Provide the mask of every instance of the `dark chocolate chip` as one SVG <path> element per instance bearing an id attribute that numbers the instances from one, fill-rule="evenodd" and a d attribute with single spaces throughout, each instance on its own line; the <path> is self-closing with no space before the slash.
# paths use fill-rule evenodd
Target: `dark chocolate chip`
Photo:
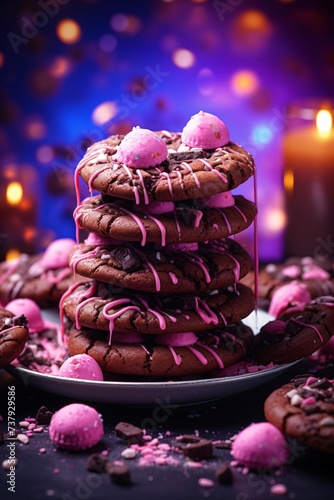
<path id="1" fill-rule="evenodd" d="M 229 466 L 229 464 L 225 463 L 224 463 L 218 467 L 215 472 L 215 476 L 218 482 L 221 484 L 229 485 L 233 483 L 233 477 L 232 472 Z"/>
<path id="2" fill-rule="evenodd" d="M 126 485 L 131 484 L 131 476 L 129 468 L 125 465 L 118 464 L 111 462 L 108 461 L 105 468 L 106 472 L 114 483 Z"/>
<path id="3" fill-rule="evenodd" d="M 36 417 L 36 420 L 37 424 L 42 425 L 49 425 L 53 414 L 47 407 L 43 406 L 38 410 Z"/>
<path id="4" fill-rule="evenodd" d="M 327 389 L 332 388 L 333 384 L 326 378 L 322 378 L 310 384 L 311 389 L 312 388 L 323 389 Z"/>
<path id="5" fill-rule="evenodd" d="M 141 444 L 143 441 L 143 437 L 144 433 L 143 430 L 131 424 L 124 422 L 120 422 L 115 426 L 116 435 L 122 439 L 128 443 L 126 444 Z"/>
<path id="6" fill-rule="evenodd" d="M 195 435 L 191 434 L 187 435 L 183 435 L 177 438 L 177 442 L 180 443 L 186 444 L 191 443 L 197 443 L 201 441 L 201 438 Z"/>
<path id="7" fill-rule="evenodd" d="M 87 470 L 91 471 L 92 472 L 102 473 L 106 471 L 106 466 L 108 462 L 108 458 L 96 453 L 89 455 L 86 466 Z"/>
<path id="8" fill-rule="evenodd" d="M 212 446 L 212 442 L 208 440 L 204 439 L 200 439 L 198 442 L 186 444 L 184 445 L 183 450 L 184 455 L 192 460 L 197 461 L 207 459 L 212 457 L 213 451 Z"/>
<path id="9" fill-rule="evenodd" d="M 176 163 L 182 162 L 185 161 L 194 160 L 200 158 L 210 158 L 211 154 L 206 151 L 202 149 L 196 149 L 198 150 L 182 152 L 169 153 L 169 154 L 168 158 L 171 164 L 175 162 Z"/>
<path id="10" fill-rule="evenodd" d="M 133 272 L 138 270 L 142 268 L 142 264 L 139 258 L 135 252 L 131 248 L 127 246 L 122 246 L 115 250 L 115 255 L 121 265 L 123 270 L 129 272 Z"/>

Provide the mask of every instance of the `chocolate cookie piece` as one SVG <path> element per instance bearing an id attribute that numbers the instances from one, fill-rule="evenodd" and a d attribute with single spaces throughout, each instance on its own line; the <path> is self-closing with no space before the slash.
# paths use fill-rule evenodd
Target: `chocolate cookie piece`
<path id="1" fill-rule="evenodd" d="M 167 333 L 173 333 L 204 330 L 237 322 L 251 313 L 255 305 L 254 297 L 252 291 L 243 285 L 217 290 L 213 292 L 203 292 L 197 295 L 160 295 L 143 293 L 139 295 L 126 290 L 108 286 L 107 284 L 90 281 L 83 284 L 78 284 L 75 289 L 69 290 L 63 297 L 61 303 L 62 309 L 71 320 L 84 327 L 108 331 L 113 330 L 119 332 L 137 332 L 146 334 Z"/>
<path id="2" fill-rule="evenodd" d="M 83 328 L 78 331 L 74 326 L 70 331 L 68 345 L 69 354 L 72 356 L 76 354 L 85 353 L 93 357 L 104 371 L 125 375 L 157 377 L 179 377 L 187 375 L 211 372 L 234 363 L 244 358 L 247 347 L 246 341 L 238 336 L 238 332 L 244 329 L 237 325 L 229 331 L 215 329 L 209 332 L 199 333 L 197 340 L 193 345 L 174 347 L 157 345 L 151 335 L 147 335 L 142 344 L 137 343 L 129 344 L 109 342 L 109 334 L 105 332 Z"/>
<path id="3" fill-rule="evenodd" d="M 169 246 L 158 248 L 152 244 L 146 244 L 144 252 L 139 245 L 126 243 L 117 245 L 113 247 L 99 246 L 78 245 L 70 255 L 70 265 L 74 271 L 86 277 L 99 281 L 135 290 L 157 293 L 193 293 L 225 287 L 236 282 L 250 270 L 252 263 L 248 254 L 236 241 L 229 239 L 222 239 L 199 244 L 197 251 L 190 251 L 184 248 L 175 249 Z"/>
<path id="4" fill-rule="evenodd" d="M 58 304 L 61 297 L 66 290 L 79 278 L 75 278 L 73 273 L 69 267 L 54 269 L 50 269 L 44 272 L 40 271 L 35 272 L 36 266 L 44 254 L 39 254 L 32 256 L 25 254 L 21 254 L 19 258 L 15 261 L 4 262 L 0 264 L 0 300 L 6 303 L 18 298 L 29 298 L 35 302 L 41 307 L 47 308 Z"/>
<path id="5" fill-rule="evenodd" d="M 289 363 L 310 355 L 324 345 L 332 336 L 334 332 L 334 297 L 319 297 L 304 306 L 303 310 L 290 314 L 284 314 L 277 320 L 270 322 L 261 329 L 254 341 L 254 349 L 249 356 L 259 363 L 266 364 L 271 362 L 278 364 Z"/>
<path id="6" fill-rule="evenodd" d="M 301 282 L 305 285 L 312 298 L 327 295 L 334 295 L 334 267 L 327 266 L 323 263 L 309 257 L 299 258 L 298 257 L 287 259 L 283 264 L 276 264 L 272 263 L 267 265 L 259 271 L 258 282 L 258 294 L 260 298 L 265 300 L 269 303 L 275 290 L 293 281 Z M 250 272 L 243 280 L 246 285 L 254 288 L 254 273 Z"/>
<path id="7" fill-rule="evenodd" d="M 242 196 L 235 196 L 235 205 L 224 208 L 205 208 L 201 203 L 200 199 L 189 202 L 181 202 L 175 203 L 175 211 L 158 215 L 154 215 L 144 211 L 139 211 L 134 204 L 125 200 L 117 200 L 107 196 L 98 196 L 91 198 L 87 198 L 82 204 L 77 207 L 75 218 L 80 227 L 88 231 L 124 241 L 149 242 L 155 242 L 161 244 L 183 242 L 202 242 L 208 240 L 224 238 L 238 233 L 246 229 L 254 220 L 256 213 L 256 206 Z"/>
<path id="8" fill-rule="evenodd" d="M 281 430 L 283 433 L 305 445 L 329 453 L 334 453 L 334 381 L 305 376 L 304 380 L 289 383 L 274 391 L 266 400 L 264 406 L 264 411 L 266 419 Z"/>
<path id="9" fill-rule="evenodd" d="M 0 307 L 0 370 L 9 364 L 18 357 L 24 348 L 25 344 L 28 339 L 29 332 L 27 326 L 27 320 L 23 315 L 19 316 L 15 316 L 10 312 Z"/>
<path id="10" fill-rule="evenodd" d="M 239 145 L 231 142 L 224 146 L 215 150 L 193 149 L 181 144 L 181 133 L 156 132 L 166 143 L 169 150 L 168 158 L 162 163 L 154 168 L 136 169 L 116 162 L 113 157 L 124 136 L 112 136 L 91 146 L 77 166 L 76 173 L 76 184 L 78 189 L 78 176 L 80 175 L 90 188 L 117 197 L 137 201 L 177 201 L 208 196 L 233 189 L 248 179 L 254 172 L 254 161 L 250 154 Z M 81 196 L 77 193 L 78 201 Z"/>

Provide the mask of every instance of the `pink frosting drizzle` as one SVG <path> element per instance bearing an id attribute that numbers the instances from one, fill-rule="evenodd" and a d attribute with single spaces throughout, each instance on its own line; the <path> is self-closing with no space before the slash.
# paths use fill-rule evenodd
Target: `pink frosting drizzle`
<path id="1" fill-rule="evenodd" d="M 237 210 L 239 214 L 240 214 L 244 221 L 246 223 L 248 219 L 247 218 L 243 212 L 235 205 L 234 206 L 235 210 Z"/>
<path id="2" fill-rule="evenodd" d="M 168 273 L 170 277 L 172 282 L 174 285 L 178 283 L 178 279 L 176 275 L 174 273 L 170 272 Z"/>
<path id="3" fill-rule="evenodd" d="M 222 182 L 226 183 L 228 182 L 226 177 L 225 175 L 221 173 L 212 166 L 209 162 L 204 159 L 199 159 L 207 168 L 218 176 Z"/>
<path id="4" fill-rule="evenodd" d="M 173 356 L 174 361 L 177 366 L 179 366 L 180 365 L 182 361 L 182 357 L 178 354 L 176 353 L 174 348 L 172 346 L 168 346 L 169 349 Z"/>
<path id="5" fill-rule="evenodd" d="M 131 302 L 131 300 L 126 298 L 122 299 L 117 299 L 105 305 L 103 309 L 103 314 L 105 318 L 109 321 L 109 338 L 108 345 L 110 345 L 112 340 L 112 335 L 114 327 L 114 322 L 116 318 L 120 316 L 127 311 L 130 310 L 140 311 L 140 307 L 133 305 L 134 304 L 124 307 L 123 307 L 117 311 L 111 314 L 108 314 L 108 309 L 120 305 Z"/>
<path id="6" fill-rule="evenodd" d="M 209 362 L 208 361 L 202 353 L 192 346 L 185 346 L 186 349 L 190 350 L 203 365 L 205 365 Z"/>
<path id="7" fill-rule="evenodd" d="M 224 365 L 221 359 L 216 352 L 209 347 L 203 344 L 201 344 L 201 347 L 208 351 L 214 358 L 216 360 L 219 367 L 219 368 L 223 369 L 224 367 Z"/>
<path id="8" fill-rule="evenodd" d="M 323 342 L 323 338 L 321 334 L 317 328 L 313 325 L 302 322 L 294 318 L 291 318 L 288 320 L 294 323 L 302 326 L 307 327 L 315 331 L 318 336 L 321 342 L 322 340 Z"/>
<path id="9" fill-rule="evenodd" d="M 146 205 L 149 204 L 149 199 L 148 195 L 144 181 L 142 170 L 138 169 L 136 171 L 139 177 L 143 192 L 144 198 L 144 202 Z"/>
<path id="10" fill-rule="evenodd" d="M 183 163 L 180 163 L 180 167 L 182 167 L 188 170 L 192 175 L 197 186 L 198 187 L 202 186 L 201 185 L 200 182 L 189 164 L 185 162 L 181 162 Z"/>
<path id="11" fill-rule="evenodd" d="M 135 198 L 135 203 L 138 204 L 140 203 L 140 197 L 139 192 L 137 186 L 133 186 L 133 190 Z M 133 179 L 133 174 L 131 170 L 125 165 L 123 165 L 124 170 L 125 170 L 129 177 L 131 182 Z"/>
<path id="12" fill-rule="evenodd" d="M 57 275 L 55 274 L 53 270 L 48 270 L 47 273 L 43 273 L 41 276 L 42 279 L 46 278 L 49 283 L 54 284 L 60 283 L 65 277 L 70 275 L 72 271 L 69 267 L 62 269 L 61 272 Z"/>
<path id="13" fill-rule="evenodd" d="M 161 176 L 166 178 L 168 185 L 169 191 L 172 198 L 173 196 L 173 188 L 170 176 L 167 172 L 161 172 L 160 174 Z"/>
<path id="14" fill-rule="evenodd" d="M 204 322 L 204 323 L 208 324 L 212 323 L 215 325 L 217 325 L 219 321 L 217 316 L 209 307 L 203 300 L 196 296 L 195 297 L 195 304 L 196 304 L 195 308 L 196 312 Z"/>

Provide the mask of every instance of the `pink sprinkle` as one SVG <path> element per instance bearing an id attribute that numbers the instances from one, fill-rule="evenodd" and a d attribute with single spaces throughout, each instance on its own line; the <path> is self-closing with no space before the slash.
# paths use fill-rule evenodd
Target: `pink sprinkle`
<path id="1" fill-rule="evenodd" d="M 109 450 L 103 450 L 101 453 L 102 456 L 107 456 L 109 452 L 107 451 Z"/>
<path id="2" fill-rule="evenodd" d="M 280 483 L 274 485 L 270 488 L 270 492 L 273 494 L 280 495 L 285 495 L 287 492 L 287 487 L 283 484 L 278 484 Z"/>
<path id="3" fill-rule="evenodd" d="M 28 427 L 28 430 L 32 430 L 35 429 L 36 425 L 35 423 L 30 423 Z"/>
<path id="4" fill-rule="evenodd" d="M 53 471 L 54 474 L 58 474 L 60 471 L 60 469 L 56 468 L 54 468 Z"/>
<path id="5" fill-rule="evenodd" d="M 198 462 L 189 461 L 188 463 L 187 461 L 187 467 L 192 468 L 196 468 L 198 469 L 203 467 L 202 463 Z"/>
<path id="6" fill-rule="evenodd" d="M 155 461 L 155 464 L 158 465 L 163 465 L 167 464 L 167 460 L 166 457 L 157 457 Z"/>
<path id="7" fill-rule="evenodd" d="M 234 460 L 232 461 L 230 462 L 232 463 L 230 463 L 232 467 L 236 467 L 238 464 L 238 462 Z"/>
<path id="8" fill-rule="evenodd" d="M 159 442 L 160 441 L 156 438 L 153 439 L 149 442 L 147 446 L 153 447 L 154 446 L 158 444 Z"/>
<path id="9" fill-rule="evenodd" d="M 153 452 L 152 448 L 148 447 L 143 447 L 141 451 L 141 454 L 146 456 L 147 455 L 152 455 L 153 453 Z"/>
<path id="10" fill-rule="evenodd" d="M 136 444 L 132 444 L 131 443 L 130 448 L 136 449 L 135 450 L 139 451 L 141 447 L 137 444 L 135 443 Z"/>
<path id="11" fill-rule="evenodd" d="M 165 443 L 160 443 L 162 444 L 158 444 L 157 448 L 164 451 L 168 451 L 172 449 L 171 448 L 169 444 Z"/>
<path id="12" fill-rule="evenodd" d="M 34 433 L 38 433 L 43 432 L 44 428 L 42 427 L 35 427 L 33 430 Z"/>
<path id="13" fill-rule="evenodd" d="M 165 434 L 167 435 L 165 436 L 170 436 L 171 434 L 171 433 L 168 429 Z"/>
<path id="14" fill-rule="evenodd" d="M 29 422 L 30 423 L 35 423 L 36 421 L 36 419 L 34 418 L 28 417 L 24 419 L 26 420 L 25 421 Z"/>
<path id="15" fill-rule="evenodd" d="M 154 438 L 150 435 L 144 435 L 143 438 L 143 440 L 148 441 L 150 441 Z"/>
<path id="16" fill-rule="evenodd" d="M 198 483 L 201 487 L 208 488 L 210 488 L 214 486 L 214 482 L 210 479 L 206 478 L 199 478 Z"/>
<path id="17" fill-rule="evenodd" d="M 43 454 L 46 453 L 47 449 L 46 451 L 46 448 L 41 448 L 40 447 L 39 452 Z"/>
<path id="18" fill-rule="evenodd" d="M 243 467 L 241 472 L 243 473 L 241 474 L 247 475 L 249 472 L 249 467 L 245 467 L 247 466 Z"/>
<path id="19" fill-rule="evenodd" d="M 317 378 L 315 377 L 311 377 L 313 376 L 309 377 L 308 378 L 304 386 L 308 386 L 314 382 L 318 381 L 317 380 Z"/>
<path id="20" fill-rule="evenodd" d="M 302 407 L 306 406 L 310 404 L 314 404 L 316 401 L 314 397 L 312 396 L 309 397 L 303 400 L 302 404 L 301 405 Z"/>
<path id="21" fill-rule="evenodd" d="M 31 437 L 33 436 L 33 432 L 26 432 L 26 436 Z"/>

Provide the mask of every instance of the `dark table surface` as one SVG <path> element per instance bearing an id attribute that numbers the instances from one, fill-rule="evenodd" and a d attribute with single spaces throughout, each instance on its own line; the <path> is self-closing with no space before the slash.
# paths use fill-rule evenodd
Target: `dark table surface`
<path id="1" fill-rule="evenodd" d="M 105 432 L 102 441 L 90 450 L 79 452 L 60 451 L 51 443 L 46 426 L 44 433 L 36 433 L 27 445 L 16 441 L 15 452 L 18 461 L 15 473 L 15 493 L 8 492 L 7 471 L 0 468 L 0 499 L 52 499 L 69 500 L 106 499 L 110 500 L 135 499 L 209 499 L 244 500 L 280 498 L 269 490 L 274 483 L 284 484 L 288 490 L 282 498 L 299 500 L 332 498 L 334 493 L 334 457 L 305 447 L 293 441 L 289 441 L 291 448 L 291 459 L 276 473 L 243 473 L 240 469 L 233 467 L 233 485 L 219 484 L 215 478 L 215 470 L 222 462 L 230 462 L 232 458 L 228 449 L 214 449 L 213 458 L 203 461 L 201 468 L 190 468 L 180 453 L 174 455 L 178 461 L 178 465 L 160 465 L 140 466 L 138 457 L 131 460 L 122 459 L 121 453 L 127 446 L 115 435 L 114 426 L 122 420 L 140 427 L 143 422 L 152 418 L 154 407 L 123 406 L 110 404 L 91 403 L 84 400 L 84 394 L 78 394 L 77 400 L 57 396 L 24 384 L 4 371 L 0 371 L 0 399 L 3 431 L 6 432 L 8 386 L 15 385 L 16 419 L 17 424 L 26 417 L 34 417 L 43 404 L 53 412 L 66 405 L 75 402 L 83 402 L 97 409 L 103 417 Z M 229 438 L 251 423 L 264 421 L 263 404 L 267 396 L 276 388 L 287 382 L 296 374 L 309 372 L 309 359 L 294 366 L 273 380 L 251 390 L 220 400 L 189 406 L 179 406 L 168 413 L 167 417 L 150 433 L 155 437 L 159 437 L 161 443 L 175 444 L 176 436 L 197 432 L 200 436 L 213 440 Z M 109 460 L 124 460 L 131 471 L 132 485 L 117 485 L 105 474 L 90 473 L 86 468 L 87 458 L 94 452 L 108 451 Z M 6 440 L 0 447 L 0 462 L 8 458 L 9 451 Z M 214 485 L 210 488 L 201 487 L 198 482 L 199 478 L 213 479 Z"/>

